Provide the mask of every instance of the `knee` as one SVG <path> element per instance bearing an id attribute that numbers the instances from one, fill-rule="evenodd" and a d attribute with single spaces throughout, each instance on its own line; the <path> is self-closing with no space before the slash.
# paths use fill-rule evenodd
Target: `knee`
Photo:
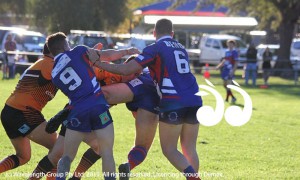
<path id="1" fill-rule="evenodd" d="M 170 154 L 173 154 L 176 150 L 177 152 L 177 148 L 169 146 L 161 146 L 162 150 L 163 153 L 165 157 L 168 157 L 172 155 Z"/>
<path id="2" fill-rule="evenodd" d="M 62 157 L 63 151 L 53 151 L 49 153 L 48 156 L 48 157 L 50 161 L 53 165 L 56 165 L 61 157 Z"/>
<path id="3" fill-rule="evenodd" d="M 31 158 L 31 154 L 29 153 L 23 153 L 21 154 L 17 153 L 16 156 L 18 157 L 19 161 L 19 165 L 22 165 L 27 163 L 27 161 L 28 163 Z"/>

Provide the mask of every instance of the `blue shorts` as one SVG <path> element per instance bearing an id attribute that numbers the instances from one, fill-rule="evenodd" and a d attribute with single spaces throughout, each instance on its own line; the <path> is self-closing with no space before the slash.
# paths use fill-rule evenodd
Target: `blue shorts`
<path id="1" fill-rule="evenodd" d="M 108 110 L 108 109 L 107 105 L 99 104 L 100 105 L 95 105 L 95 106 L 81 112 L 76 111 L 72 110 L 68 117 L 68 122 L 66 126 L 69 129 L 82 132 L 90 132 L 93 130 L 102 129 L 104 128 L 113 122 L 112 118 Z"/>
<path id="2" fill-rule="evenodd" d="M 142 74 L 141 77 L 139 77 L 126 83 L 133 93 L 134 97 L 132 102 L 126 103 L 127 108 L 131 111 L 137 111 L 139 107 L 155 114 L 159 114 L 159 107 L 160 97 L 158 96 L 156 88 L 151 78 L 145 77 Z"/>
<path id="3" fill-rule="evenodd" d="M 222 79 L 225 80 L 229 80 L 233 79 L 233 76 L 231 74 L 233 73 L 230 73 L 230 70 L 222 70 L 221 75 Z"/>
<path id="4" fill-rule="evenodd" d="M 171 124 L 177 125 L 185 123 L 188 124 L 198 124 L 199 122 L 197 119 L 196 114 L 198 110 L 201 106 L 196 106 L 192 107 L 187 107 L 173 110 L 164 112 L 161 112 L 159 116 L 159 121 L 166 123 Z"/>

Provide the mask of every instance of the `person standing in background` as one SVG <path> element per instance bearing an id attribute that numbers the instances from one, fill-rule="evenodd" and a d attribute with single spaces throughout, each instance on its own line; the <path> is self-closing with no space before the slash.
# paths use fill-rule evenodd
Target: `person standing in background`
<path id="1" fill-rule="evenodd" d="M 264 54 L 263 52 L 263 63 L 262 67 L 263 69 L 263 73 L 264 85 L 268 86 L 266 85 L 268 85 L 268 81 L 271 71 L 271 67 L 272 69 L 271 64 L 272 56 L 273 56 L 268 47 L 265 50 Z"/>
<path id="2" fill-rule="evenodd" d="M 247 58 L 246 62 L 245 77 L 245 85 L 248 85 L 249 76 L 253 77 L 252 78 L 252 85 L 254 86 L 256 85 L 257 69 L 257 51 L 254 45 L 252 43 L 248 48 L 246 56 Z"/>
<path id="3" fill-rule="evenodd" d="M 6 68 L 4 65 L 5 71 L 2 72 L 5 73 L 7 76 L 7 68 L 9 72 L 8 77 L 6 77 L 5 75 L 3 76 L 9 79 L 14 79 L 15 75 L 15 54 L 9 54 L 6 52 L 11 51 L 15 51 L 16 49 L 16 42 L 12 40 L 12 36 L 10 33 L 7 37 L 5 44 L 5 49 L 7 56 L 6 55 L 7 60 L 7 64 Z"/>

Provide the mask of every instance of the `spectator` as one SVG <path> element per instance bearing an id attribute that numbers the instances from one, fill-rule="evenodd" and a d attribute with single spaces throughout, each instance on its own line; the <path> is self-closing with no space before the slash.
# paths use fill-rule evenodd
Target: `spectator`
<path id="1" fill-rule="evenodd" d="M 246 62 L 245 77 L 245 84 L 248 85 L 249 76 L 251 76 L 252 80 L 252 85 L 254 86 L 256 85 L 257 67 L 257 51 L 253 44 L 251 44 L 248 49 L 247 52 L 246 56 L 247 58 Z"/>
<path id="2" fill-rule="evenodd" d="M 8 79 L 13 79 L 15 76 L 15 54 L 8 53 L 8 51 L 15 51 L 16 49 L 16 42 L 12 40 L 12 36 L 10 33 L 7 37 L 5 44 L 5 49 L 7 56 L 6 55 L 7 59 L 7 65 L 9 73 Z M 5 72 L 7 69 L 6 67 Z M 6 71 L 5 73 L 7 73 Z"/>
<path id="3" fill-rule="evenodd" d="M 268 81 L 271 71 L 271 66 L 272 54 L 269 49 L 268 46 L 265 50 L 265 52 L 263 54 L 263 63 L 262 67 L 263 69 L 263 73 L 264 85 L 268 86 L 266 85 L 268 85 Z"/>

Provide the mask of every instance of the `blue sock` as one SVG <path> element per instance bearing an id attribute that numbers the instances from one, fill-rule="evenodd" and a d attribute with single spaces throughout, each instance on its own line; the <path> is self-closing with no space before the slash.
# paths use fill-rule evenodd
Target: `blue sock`
<path id="1" fill-rule="evenodd" d="M 195 171 L 191 165 L 189 166 L 185 169 L 184 170 L 184 176 L 185 176 L 187 180 L 198 179 L 197 173 Z"/>
<path id="2" fill-rule="evenodd" d="M 144 147 L 138 146 L 134 146 L 136 147 L 132 148 L 128 155 L 128 161 L 130 165 L 130 168 L 131 170 L 138 165 L 143 162 L 146 157 L 147 153 L 147 151 Z"/>

